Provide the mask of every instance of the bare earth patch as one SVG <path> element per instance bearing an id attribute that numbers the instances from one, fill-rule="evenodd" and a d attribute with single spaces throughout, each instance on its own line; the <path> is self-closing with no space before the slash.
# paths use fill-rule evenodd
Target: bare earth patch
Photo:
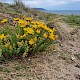
<path id="1" fill-rule="evenodd" d="M 47 55 L 46 53 L 40 55 L 40 53 L 37 53 L 39 54 L 32 57 L 29 57 L 26 62 L 21 60 L 16 60 L 8 61 L 4 62 L 6 63 L 0 64 L 0 80 L 80 80 L 80 64 L 78 64 L 74 61 L 70 59 L 71 55 L 69 57 L 68 53 L 66 56 L 64 53 L 57 52 L 53 52 L 49 51 Z M 79 62 L 78 59 L 77 62 Z M 68 58 L 67 56 L 68 54 Z"/>

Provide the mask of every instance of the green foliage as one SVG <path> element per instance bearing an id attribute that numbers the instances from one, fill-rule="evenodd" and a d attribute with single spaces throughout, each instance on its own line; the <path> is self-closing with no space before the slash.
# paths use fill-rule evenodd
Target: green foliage
<path id="1" fill-rule="evenodd" d="M 33 21 L 33 18 L 26 18 L 24 15 L 22 19 L 18 18 L 14 18 L 15 23 L 16 21 L 16 26 L 15 24 L 14 28 L 10 27 L 10 24 L 9 26 L 7 25 L 8 21 L 7 19 L 3 19 L 1 22 L 3 26 L 3 28 L 0 28 L 0 57 L 3 57 L 1 56 L 6 57 L 21 56 L 25 57 L 25 56 L 30 54 L 33 53 L 37 52 L 38 51 L 42 51 L 46 49 L 44 48 L 46 48 L 51 44 L 53 43 L 51 42 L 55 42 L 58 37 L 59 36 L 55 34 L 56 29 L 55 28 L 51 29 L 48 27 L 47 27 L 45 23 L 37 21 Z"/>
<path id="2" fill-rule="evenodd" d="M 80 16 L 74 15 L 70 15 L 68 16 L 67 16 L 63 19 L 68 23 L 70 23 L 74 25 L 80 26 Z"/>

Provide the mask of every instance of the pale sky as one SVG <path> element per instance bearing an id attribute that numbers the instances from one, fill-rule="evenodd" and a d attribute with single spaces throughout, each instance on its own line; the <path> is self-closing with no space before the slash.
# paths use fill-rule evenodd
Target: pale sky
<path id="1" fill-rule="evenodd" d="M 49 10 L 80 10 L 80 0 L 22 0 L 23 3 L 28 6 L 34 8 L 43 8 Z M 0 0 L 1 1 L 8 3 L 13 3 L 13 0 Z"/>

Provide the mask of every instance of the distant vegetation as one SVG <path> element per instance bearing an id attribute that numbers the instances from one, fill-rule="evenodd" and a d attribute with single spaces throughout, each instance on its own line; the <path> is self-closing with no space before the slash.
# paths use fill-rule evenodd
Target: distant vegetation
<path id="1" fill-rule="evenodd" d="M 33 8 L 41 11 L 43 11 L 47 9 L 41 8 Z"/>
<path id="2" fill-rule="evenodd" d="M 80 26 L 80 16 L 76 15 L 68 15 L 70 16 L 65 16 L 64 20 L 68 23 L 74 25 Z"/>

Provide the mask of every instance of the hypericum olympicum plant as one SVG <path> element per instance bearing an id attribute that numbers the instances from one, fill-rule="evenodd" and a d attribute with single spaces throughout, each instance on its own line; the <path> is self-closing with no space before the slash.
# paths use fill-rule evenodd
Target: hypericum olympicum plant
<path id="1" fill-rule="evenodd" d="M 2 29 L 1 31 L 3 32 L 0 32 L 0 57 L 4 56 L 5 58 L 6 54 L 8 56 L 18 55 L 22 55 L 24 57 L 29 54 L 33 53 L 34 52 L 43 50 L 48 46 L 53 43 L 54 45 L 53 41 L 54 43 L 58 37 L 59 36 L 55 34 L 56 30 L 55 28 L 51 29 L 47 26 L 46 25 L 44 22 L 34 21 L 33 18 L 29 17 L 30 18 L 24 17 L 22 19 L 20 18 L 15 18 L 13 19 L 15 22 L 16 23 L 15 26 L 14 25 L 12 29 L 10 26 L 5 28 L 6 27 L 0 28 Z M 6 19 L 4 19 L 0 22 L 3 24 L 9 23 L 8 22 L 8 20 Z"/>

